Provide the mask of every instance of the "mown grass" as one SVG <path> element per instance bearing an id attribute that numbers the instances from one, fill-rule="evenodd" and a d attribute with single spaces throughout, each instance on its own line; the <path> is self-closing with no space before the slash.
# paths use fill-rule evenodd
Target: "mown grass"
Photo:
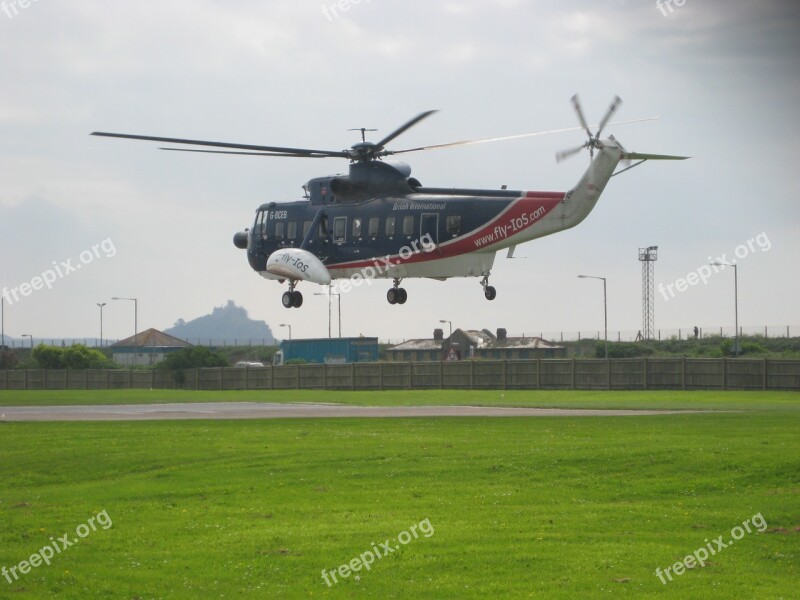
<path id="1" fill-rule="evenodd" d="M 391 598 L 639 598 L 795 598 L 800 544 L 800 411 L 788 401 L 762 396 L 781 410 L 762 410 L 758 393 L 748 399 L 704 399 L 718 406 L 738 406 L 742 412 L 634 417 L 576 418 L 365 419 L 92 423 L 0 423 L 0 566 L 10 567 L 104 509 L 113 520 L 113 528 L 99 530 L 12 584 L 0 578 L 1 598 L 314 598 L 386 597 Z M 695 568 L 663 586 L 655 574 L 722 534 L 729 540 L 731 529 L 759 512 L 768 524 L 767 532 L 749 534 L 715 556 L 704 568 Z M 363 570 L 328 588 L 320 576 L 427 518 L 435 529 Z M 615 403 L 674 403 L 668 398 L 634 393 Z M 414 401 L 412 397 L 372 394 L 373 404 Z M 592 397 L 567 392 L 558 405 L 587 403 Z M 443 402 L 440 392 L 417 393 L 420 405 Z"/>
<path id="2" fill-rule="evenodd" d="M 365 391 L 284 390 L 266 391 L 215 391 L 135 390 L 88 391 L 80 390 L 56 391 L 0 391 L 0 406 L 25 406 L 100 405 L 211 402 L 333 403 L 368 406 L 469 405 L 581 408 L 676 409 L 763 410 L 782 410 L 800 407 L 800 394 L 795 392 L 727 391 L 538 391 L 493 390 Z"/>

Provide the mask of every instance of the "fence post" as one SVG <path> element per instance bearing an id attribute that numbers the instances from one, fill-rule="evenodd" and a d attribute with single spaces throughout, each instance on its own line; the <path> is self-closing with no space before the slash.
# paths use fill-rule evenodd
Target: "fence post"
<path id="1" fill-rule="evenodd" d="M 383 362 L 379 362 L 379 385 L 380 391 L 384 391 L 383 374 Z"/>
<path id="2" fill-rule="evenodd" d="M 273 364 L 271 367 L 270 365 L 270 390 L 274 390 L 274 386 L 275 372 L 276 368 Z"/>
<path id="3" fill-rule="evenodd" d="M 154 389 L 155 385 L 155 369 L 151 369 L 151 387 L 150 385 L 151 390 Z"/>
<path id="4" fill-rule="evenodd" d="M 322 368 L 323 380 L 323 390 L 327 390 L 327 363 L 323 362 Z"/>
<path id="5" fill-rule="evenodd" d="M 541 358 L 537 358 L 537 369 L 536 384 L 536 388 L 537 390 L 541 389 Z"/>
<path id="6" fill-rule="evenodd" d="M 219 370 L 218 381 L 219 389 L 222 390 L 223 388 L 223 368 L 219 366 Z"/>
<path id="7" fill-rule="evenodd" d="M 63 389 L 67 390 L 69 389 L 70 371 L 69 367 L 66 371 L 65 378 L 65 386 Z"/>
<path id="8" fill-rule="evenodd" d="M 502 389 L 505 390 L 507 389 L 507 360 L 503 358 L 502 365 Z"/>
<path id="9" fill-rule="evenodd" d="M 299 390 L 300 388 L 300 364 L 296 365 L 295 381 L 296 385 L 295 389 Z"/>
<path id="10" fill-rule="evenodd" d="M 767 375 L 768 377 L 767 359 L 763 359 L 763 390 L 768 390 Z"/>
<path id="11" fill-rule="evenodd" d="M 355 363 L 351 363 L 351 370 L 350 368 L 351 374 L 351 390 L 355 391 L 356 387 L 355 374 Z"/>
<path id="12" fill-rule="evenodd" d="M 46 391 L 48 388 L 48 370 L 44 368 L 43 388 Z"/>
<path id="13" fill-rule="evenodd" d="M 475 362 L 473 358 L 470 362 L 470 389 L 474 391 L 474 368 Z"/>
<path id="14" fill-rule="evenodd" d="M 647 357 L 644 357 L 643 362 L 643 389 L 646 390 L 648 389 L 648 361 Z"/>
<path id="15" fill-rule="evenodd" d="M 611 388 L 611 363 L 609 358 L 606 359 L 607 375 L 607 389 L 610 390 Z"/>
<path id="16" fill-rule="evenodd" d="M 575 391 L 576 379 L 576 360 L 573 356 L 571 363 L 571 389 Z"/>
<path id="17" fill-rule="evenodd" d="M 133 389 L 132 382 L 132 369 L 129 369 L 128 372 L 128 389 Z"/>
<path id="18" fill-rule="evenodd" d="M 727 390 L 727 359 L 723 357 L 722 362 L 722 388 L 723 390 Z"/>
<path id="19" fill-rule="evenodd" d="M 443 362 L 441 359 L 439 362 L 439 388 L 443 390 Z"/>
<path id="20" fill-rule="evenodd" d="M 681 368 L 681 389 L 684 390 L 686 389 L 686 358 L 682 356 L 681 363 L 682 367 Z"/>
<path id="21" fill-rule="evenodd" d="M 105 372 L 105 390 L 108 390 L 109 388 L 109 369 L 106 369 Z"/>
<path id="22" fill-rule="evenodd" d="M 408 378 L 407 389 L 412 389 L 413 371 L 413 364 L 410 360 L 408 363 Z"/>

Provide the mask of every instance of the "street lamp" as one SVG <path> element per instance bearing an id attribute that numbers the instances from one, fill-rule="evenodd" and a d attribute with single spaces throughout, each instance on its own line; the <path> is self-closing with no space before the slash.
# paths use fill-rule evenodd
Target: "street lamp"
<path id="1" fill-rule="evenodd" d="M 332 332 L 331 325 L 332 320 L 331 297 L 333 296 L 337 297 L 338 303 L 338 337 L 341 338 L 341 294 L 330 292 L 330 286 L 328 292 L 318 292 L 313 295 L 320 296 L 328 296 L 329 320 L 329 338 L 333 337 L 332 336 Z"/>
<path id="2" fill-rule="evenodd" d="M 278 326 L 283 327 L 287 327 L 289 330 L 289 339 L 291 342 L 292 338 L 292 332 L 291 325 L 287 324 L 281 324 Z"/>
<path id="3" fill-rule="evenodd" d="M 452 321 L 442 319 L 438 321 L 443 324 L 444 323 L 448 323 L 449 325 L 449 335 L 452 336 Z"/>
<path id="4" fill-rule="evenodd" d="M 587 275 L 578 275 L 578 278 L 588 278 L 601 280 L 603 281 L 604 299 L 604 329 L 605 351 L 605 358 L 608 359 L 608 352 L 607 309 L 607 299 L 606 282 L 606 278 L 602 277 Z"/>
<path id="5" fill-rule="evenodd" d="M 30 334 L 22 334 L 21 337 L 29 337 L 30 339 L 31 349 L 33 349 L 33 336 Z"/>
<path id="6" fill-rule="evenodd" d="M 341 324 L 341 293 L 331 293 L 330 295 L 337 297 L 338 307 L 338 337 L 340 338 L 342 337 Z"/>
<path id="7" fill-rule="evenodd" d="M 138 299 L 134 298 L 112 297 L 111 300 L 126 300 L 134 302 L 135 316 L 135 326 L 134 345 L 136 344 L 138 335 Z"/>
<path id="8" fill-rule="evenodd" d="M 735 332 L 734 353 L 738 358 L 739 352 L 739 337 L 738 314 L 738 269 L 736 263 L 717 262 L 710 262 L 710 266 L 730 266 L 734 268 L 735 298 Z"/>
<path id="9" fill-rule="evenodd" d="M 332 320 L 331 311 L 331 294 L 329 290 L 327 293 L 319 292 L 314 293 L 315 296 L 328 296 L 328 334 L 329 340 L 332 336 L 331 325 L 331 318 Z"/>
<path id="10" fill-rule="evenodd" d="M 104 305 L 105 307 L 107 303 L 96 303 L 97 305 L 100 309 L 100 347 L 103 348 L 103 311 Z"/>

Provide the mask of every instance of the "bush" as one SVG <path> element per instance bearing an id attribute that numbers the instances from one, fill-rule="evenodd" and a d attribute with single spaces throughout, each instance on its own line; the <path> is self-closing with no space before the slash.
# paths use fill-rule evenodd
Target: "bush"
<path id="1" fill-rule="evenodd" d="M 179 384 L 185 383 L 186 377 L 183 369 L 225 367 L 230 366 L 228 361 L 224 354 L 218 352 L 214 352 L 205 347 L 199 346 L 185 348 L 167 355 L 166 359 L 157 365 L 158 368 L 174 371 L 175 381 Z"/>
<path id="2" fill-rule="evenodd" d="M 103 353 L 98 350 L 88 348 L 84 345 L 75 345 L 68 348 L 59 348 L 41 344 L 32 351 L 32 356 L 40 368 L 47 369 L 95 369 L 110 368 L 114 366 Z"/>
<path id="3" fill-rule="evenodd" d="M 637 343 L 616 342 L 608 344 L 608 358 L 634 358 L 650 356 L 654 353 L 653 348 Z M 595 354 L 596 358 L 605 358 L 605 345 L 604 341 L 597 341 L 595 348 Z"/>

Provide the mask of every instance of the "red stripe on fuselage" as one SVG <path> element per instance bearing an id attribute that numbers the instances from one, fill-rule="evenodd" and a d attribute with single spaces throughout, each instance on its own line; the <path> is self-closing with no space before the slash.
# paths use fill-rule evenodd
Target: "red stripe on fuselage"
<path id="1" fill-rule="evenodd" d="M 416 252 L 404 258 L 401 254 L 392 255 L 389 259 L 392 265 L 402 265 L 442 259 L 478 251 L 502 242 L 508 238 L 518 234 L 536 224 L 563 200 L 565 192 L 527 192 L 525 196 L 514 200 L 494 218 L 484 225 L 463 236 L 439 244 L 436 249 L 428 252 Z M 330 271 L 381 265 L 387 267 L 385 257 L 327 265 Z"/>

